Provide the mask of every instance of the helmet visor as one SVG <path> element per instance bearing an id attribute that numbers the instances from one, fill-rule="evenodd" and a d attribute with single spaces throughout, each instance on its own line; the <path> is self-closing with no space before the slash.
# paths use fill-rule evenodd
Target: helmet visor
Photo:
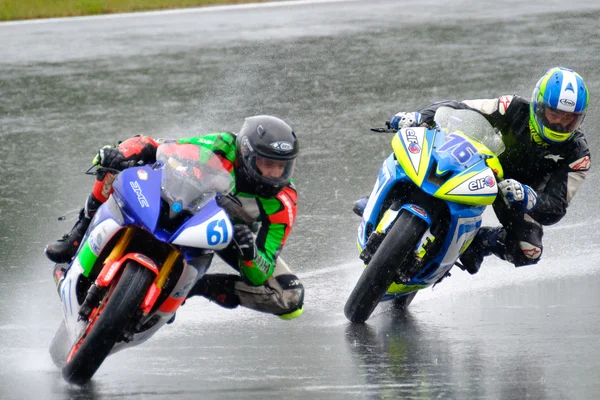
<path id="1" fill-rule="evenodd" d="M 578 129 L 584 119 L 585 113 L 570 112 L 556 109 L 543 104 L 539 104 L 536 114 L 538 120 L 542 122 L 543 125 L 553 131 L 560 133 L 571 133 Z"/>
<path id="2" fill-rule="evenodd" d="M 279 160 L 256 156 L 253 164 L 255 165 L 258 173 L 262 176 L 264 180 L 278 184 L 289 181 L 293 173 L 295 165 L 295 159 L 289 160 Z"/>
<path id="3" fill-rule="evenodd" d="M 243 160 L 242 160 L 248 170 L 255 180 L 264 184 L 276 186 L 280 186 L 288 183 L 293 174 L 295 165 L 295 158 L 290 160 L 283 160 L 264 157 L 251 150 L 247 146 L 243 148 L 241 153 Z"/>

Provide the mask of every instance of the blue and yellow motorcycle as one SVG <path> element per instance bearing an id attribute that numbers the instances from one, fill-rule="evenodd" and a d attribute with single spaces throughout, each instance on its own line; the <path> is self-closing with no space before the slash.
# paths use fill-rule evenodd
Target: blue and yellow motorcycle
<path id="1" fill-rule="evenodd" d="M 358 230 L 358 249 L 366 267 L 345 304 L 345 315 L 351 322 L 365 322 L 380 302 L 393 300 L 397 307 L 405 308 L 410 304 L 418 291 L 436 284 L 443 280 L 473 240 L 482 223 L 482 215 L 486 207 L 494 202 L 497 194 L 497 183 L 504 175 L 497 156 L 505 149 L 501 137 L 481 114 L 471 110 L 456 110 L 442 106 L 435 114 L 435 126 L 409 128 L 393 131 L 384 128 L 372 130 L 379 132 L 396 132 L 392 140 L 393 153 L 384 161 L 362 214 L 362 220 Z"/>

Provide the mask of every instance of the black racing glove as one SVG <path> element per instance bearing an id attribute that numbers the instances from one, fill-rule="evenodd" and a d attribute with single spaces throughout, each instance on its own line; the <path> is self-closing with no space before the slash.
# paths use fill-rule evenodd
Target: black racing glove
<path id="1" fill-rule="evenodd" d="M 253 235 L 249 227 L 245 225 L 241 224 L 234 225 L 234 234 L 233 241 L 234 245 L 238 252 L 238 258 L 245 261 L 249 261 L 253 260 L 256 256 L 256 248 Z"/>
<path id="2" fill-rule="evenodd" d="M 135 166 L 137 164 L 135 160 L 127 160 L 121 151 L 117 148 L 106 146 L 101 148 L 98 153 L 94 160 L 94 164 L 98 165 L 102 167 L 111 169 L 121 171 L 127 168 Z"/>

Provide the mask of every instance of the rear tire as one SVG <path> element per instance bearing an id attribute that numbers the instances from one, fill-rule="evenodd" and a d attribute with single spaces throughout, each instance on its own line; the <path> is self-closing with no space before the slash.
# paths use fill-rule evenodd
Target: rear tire
<path id="1" fill-rule="evenodd" d="M 73 384 L 82 385 L 89 381 L 120 338 L 124 330 L 142 304 L 147 292 L 155 277 L 153 272 L 129 259 L 124 267 L 124 270 L 113 291 L 109 288 L 109 297 L 104 299 L 106 304 L 99 314 L 90 320 L 87 327 L 88 333 L 75 344 L 71 350 L 74 354 L 62 369 L 63 378 L 68 382 Z"/>
<path id="2" fill-rule="evenodd" d="M 375 253 L 371 261 L 362 274 L 349 297 L 346 303 L 344 310 L 346 317 L 352 322 L 362 323 L 368 319 L 393 281 L 400 265 L 412 254 L 416 246 L 428 227 L 427 223 L 420 218 L 404 210 L 398 217 L 394 224 Z M 406 307 L 415 295 L 407 295 Z"/>

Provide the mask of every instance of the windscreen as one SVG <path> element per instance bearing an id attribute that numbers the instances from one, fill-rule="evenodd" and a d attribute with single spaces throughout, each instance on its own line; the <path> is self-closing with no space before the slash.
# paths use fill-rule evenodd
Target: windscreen
<path id="1" fill-rule="evenodd" d="M 463 109 L 454 109 L 447 107 L 440 107 L 436 112 L 434 119 L 438 125 L 449 133 L 458 131 L 466 135 L 470 138 L 483 144 L 495 154 L 498 155 L 504 151 L 505 146 L 500 135 L 482 115 L 476 111 Z"/>
<path id="2" fill-rule="evenodd" d="M 161 197 L 169 204 L 171 217 L 187 213 L 195 214 L 207 201 L 213 198 L 218 194 L 228 194 L 233 190 L 235 183 L 233 175 L 230 171 L 231 163 L 210 150 L 194 144 L 181 144 L 173 142 L 161 144 L 157 150 L 157 163 L 163 170 L 161 189 Z"/>

